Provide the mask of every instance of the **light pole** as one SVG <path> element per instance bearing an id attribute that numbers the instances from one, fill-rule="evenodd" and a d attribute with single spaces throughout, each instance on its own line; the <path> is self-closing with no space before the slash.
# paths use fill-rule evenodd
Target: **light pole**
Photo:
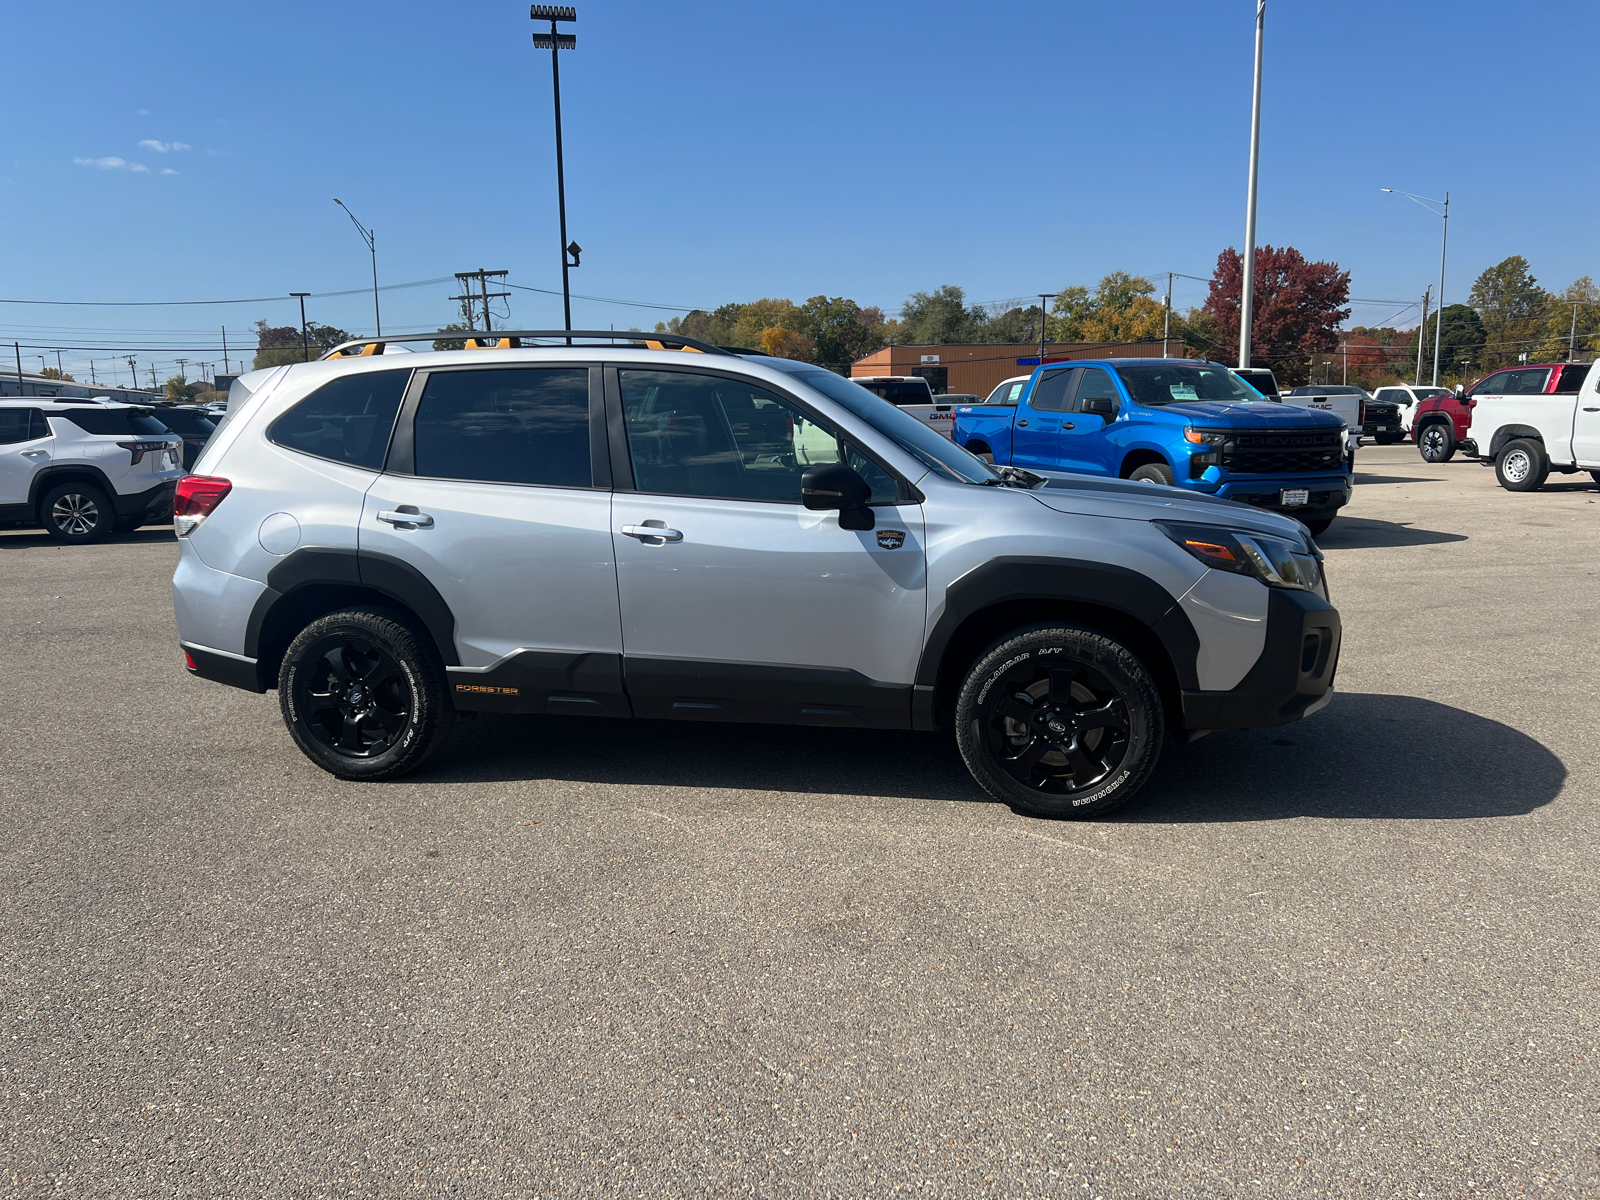
<path id="1" fill-rule="evenodd" d="M 381 338 L 381 317 L 379 311 L 379 299 L 375 252 L 375 232 L 365 227 L 339 198 L 334 198 L 334 202 L 344 210 L 352 221 L 368 247 L 371 254 L 376 335 Z"/>
<path id="2" fill-rule="evenodd" d="M 1437 387 L 1439 382 L 1439 365 L 1442 334 L 1442 318 L 1444 302 L 1445 272 L 1448 228 L 1449 192 L 1440 200 L 1395 189 L 1383 188 L 1383 192 L 1406 196 L 1429 211 L 1442 218 L 1440 289 L 1436 312 L 1436 333 L 1432 384 Z M 1442 210 L 1432 209 L 1431 204 L 1442 205 Z"/>
<path id="3" fill-rule="evenodd" d="M 1048 303 L 1053 297 L 1052 293 L 1038 294 L 1041 300 L 1041 323 L 1039 355 L 1041 365 L 1043 364 L 1046 340 Z"/>
<path id="4" fill-rule="evenodd" d="M 1164 300 L 1163 358 L 1169 357 L 1170 321 L 1172 306 L 1172 293 L 1174 273 L 1168 272 L 1168 286 Z"/>
<path id="5" fill-rule="evenodd" d="M 571 331 L 569 268 L 578 266 L 581 249 L 576 242 L 568 243 L 564 199 L 564 173 L 559 76 L 558 51 L 576 49 L 575 35 L 558 32 L 557 21 L 576 22 L 576 12 L 573 6 L 554 6 L 534 4 L 530 9 L 530 19 L 550 22 L 550 33 L 533 33 L 534 48 L 550 49 L 552 57 L 556 159 L 558 183 L 559 232 L 561 252 L 565 330 Z"/>
<path id="6" fill-rule="evenodd" d="M 1244 256 L 1240 322 L 1239 368 L 1251 367 L 1251 338 L 1253 319 L 1253 275 L 1255 251 L 1257 195 L 1259 156 L 1265 0 L 1257 0 L 1255 35 L 1255 55 L 1246 229 L 1246 247 Z"/>
<path id="7" fill-rule="evenodd" d="M 309 352 L 307 327 L 304 300 L 311 293 L 291 293 L 290 298 L 299 298 L 302 324 L 302 338 L 303 360 L 309 362 Z"/>

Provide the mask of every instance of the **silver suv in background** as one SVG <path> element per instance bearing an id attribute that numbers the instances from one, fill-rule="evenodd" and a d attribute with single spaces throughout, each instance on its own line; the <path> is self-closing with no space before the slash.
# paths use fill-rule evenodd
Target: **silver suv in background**
<path id="1" fill-rule="evenodd" d="M 183 474 L 183 440 L 146 408 L 117 403 L 13 399 L 0 401 L 0 524 L 42 526 L 58 541 L 87 544 L 142 525 L 169 522 L 176 480 Z"/>
<path id="2" fill-rule="evenodd" d="M 246 376 L 229 413 L 174 502 L 180 555 L 173 581 L 178 634 L 192 674 L 256 692 L 276 688 L 288 733 L 313 763 L 346 779 L 383 780 L 421 767 L 445 744 L 458 711 L 950 731 L 982 788 L 1022 811 L 1049 816 L 1098 815 L 1131 797 L 1152 774 L 1164 737 L 1285 723 L 1328 703 L 1341 636 L 1314 543 L 1293 519 L 1150 483 L 1041 475 L 988 465 L 856 383 L 816 366 L 651 334 L 668 349 L 638 348 L 616 333 L 504 333 L 497 348 L 391 356 L 382 350 Z"/>

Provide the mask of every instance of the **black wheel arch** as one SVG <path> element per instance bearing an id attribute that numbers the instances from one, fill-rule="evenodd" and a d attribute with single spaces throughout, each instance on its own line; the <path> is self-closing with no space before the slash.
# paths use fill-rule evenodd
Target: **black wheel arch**
<path id="1" fill-rule="evenodd" d="M 1129 451 L 1125 456 L 1119 468 L 1119 478 L 1128 479 L 1133 472 L 1142 466 L 1156 464 L 1165 466 L 1176 476 L 1175 468 L 1162 453 L 1151 449 L 1141 448 Z"/>
<path id="2" fill-rule="evenodd" d="M 944 611 L 929 635 L 917 670 L 914 726 L 931 730 L 955 711 L 955 700 L 967 671 L 989 645 L 1013 630 L 1045 622 L 1063 622 L 1088 627 L 1118 639 L 1140 657 L 1157 681 L 1170 729 L 1182 728 L 1182 691 L 1197 688 L 1198 635 L 1174 596 L 1154 580 L 1128 568 L 1083 560 L 1015 557 L 997 559 L 978 567 L 948 586 Z"/>
<path id="3" fill-rule="evenodd" d="M 103 471 L 91 466 L 75 464 L 56 466 L 46 466 L 37 472 L 30 483 L 28 508 L 37 515 L 44 495 L 56 486 L 75 482 L 91 484 L 103 491 L 115 506 L 117 492 Z"/>
<path id="4" fill-rule="evenodd" d="M 1515 424 L 1510 424 L 1497 429 L 1491 440 L 1487 455 L 1491 459 L 1495 459 L 1507 443 L 1513 440 L 1523 439 L 1534 441 L 1542 448 L 1544 445 L 1541 433 L 1536 429 L 1530 426 Z M 1548 451 L 1545 456 L 1548 460 Z"/>
<path id="5" fill-rule="evenodd" d="M 316 618 L 346 608 L 368 606 L 401 611 L 415 620 L 418 632 L 427 636 L 445 666 L 460 665 L 454 641 L 455 617 L 437 590 L 417 568 L 390 556 L 339 548 L 306 547 L 293 552 L 269 572 L 266 589 L 258 598 L 247 621 L 244 654 L 256 660 L 257 678 L 262 690 L 275 687 L 281 658 L 295 636 Z"/>

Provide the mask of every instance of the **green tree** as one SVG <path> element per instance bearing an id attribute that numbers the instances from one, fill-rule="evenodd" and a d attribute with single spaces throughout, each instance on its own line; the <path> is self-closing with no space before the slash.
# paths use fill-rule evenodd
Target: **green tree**
<path id="1" fill-rule="evenodd" d="M 931 292 L 913 292 L 901 308 L 901 340 L 905 344 L 958 344 L 972 341 L 975 326 L 982 322 L 986 315 L 981 308 L 971 311 L 966 307 L 964 290 L 958 286 L 946 284 Z"/>
<path id="2" fill-rule="evenodd" d="M 974 329 L 974 341 L 996 344 L 1036 344 L 1039 339 L 1042 308 L 1038 305 L 1025 307 L 1016 306 L 996 312 L 990 311 L 981 325 Z"/>
<path id="3" fill-rule="evenodd" d="M 863 309 L 852 299 L 819 295 L 809 299 L 798 308 L 799 333 L 814 343 L 813 361 L 842 368 L 882 347 L 883 317 L 879 309 Z"/>
<path id="4" fill-rule="evenodd" d="M 1512 255 L 1482 272 L 1474 282 L 1468 301 L 1480 317 L 1484 336 L 1479 365 L 1485 367 L 1516 361 L 1521 353 L 1529 349 L 1541 317 L 1545 315 L 1550 297 L 1531 274 L 1527 260 L 1522 255 Z"/>
<path id="5" fill-rule="evenodd" d="M 41 378 L 50 379 L 66 382 L 75 382 L 74 376 L 55 367 L 46 367 L 41 370 L 40 374 Z"/>
<path id="6" fill-rule="evenodd" d="M 198 385 L 189 383 L 184 375 L 180 373 L 169 378 L 165 381 L 164 390 L 165 399 L 178 403 L 188 402 L 199 390 Z"/>
<path id="7" fill-rule="evenodd" d="M 1600 349 L 1600 289 L 1589 276 L 1584 276 L 1550 299 L 1545 314 L 1539 324 L 1539 341 L 1530 348 L 1530 360 L 1565 360 L 1569 352 L 1590 353 Z"/>
<path id="8" fill-rule="evenodd" d="M 1441 375 L 1461 373 L 1469 362 L 1478 374 L 1493 364 L 1484 360 L 1485 328 L 1477 310 L 1467 304 L 1453 304 L 1431 314 L 1424 329 L 1424 377 L 1431 376 L 1431 365 L 1436 333 L 1442 320 L 1442 329 L 1439 333 L 1439 370 Z"/>

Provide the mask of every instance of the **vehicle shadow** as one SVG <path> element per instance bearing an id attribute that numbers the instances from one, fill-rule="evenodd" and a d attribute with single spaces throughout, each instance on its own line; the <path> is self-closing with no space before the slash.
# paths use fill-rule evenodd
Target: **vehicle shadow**
<path id="1" fill-rule="evenodd" d="M 1433 478 L 1426 476 L 1400 476 L 1368 474 L 1357 471 L 1354 475 L 1354 482 L 1358 484 L 1402 484 L 1444 482 L 1439 478 Z"/>
<path id="2" fill-rule="evenodd" d="M 1508 725 L 1433 701 L 1400 695 L 1337 693 L 1326 709 L 1305 721 L 1267 729 L 1209 736 L 1189 745 L 1167 747 L 1154 779 L 1138 797 L 1106 819 L 1161 823 L 1274 820 L 1300 816 L 1365 819 L 1463 819 L 1525 815 L 1555 799 L 1568 775 L 1564 764 L 1541 743 Z"/>
<path id="3" fill-rule="evenodd" d="M 1399 547 L 1438 544 L 1467 540 L 1467 535 L 1415 528 L 1408 523 L 1385 521 L 1375 519 L 1339 516 L 1329 529 L 1315 539 L 1318 545 L 1324 549 Z"/>
<path id="4" fill-rule="evenodd" d="M 175 541 L 173 526 L 151 526 L 127 533 L 116 533 L 104 541 L 73 547 L 56 541 L 43 530 L 0 531 L 0 550 L 10 550 L 34 548 L 55 547 L 92 550 L 130 544 L 171 543 Z"/>
<path id="5" fill-rule="evenodd" d="M 1187 746 L 1167 742 L 1155 776 L 1141 795 L 1105 819 L 1112 821 L 1167 822 L 1275 820 L 1296 817 L 1435 819 L 1522 815 L 1548 803 L 1559 793 L 1567 770 L 1545 746 L 1506 725 L 1432 701 L 1383 694 L 1341 694 L 1310 720 L 1266 730 L 1215 734 Z M 947 734 L 548 717 L 483 716 L 460 725 L 448 749 L 418 781 L 454 783 L 548 779 L 579 782 L 883 797 L 973 803 L 994 803 L 972 780 Z"/>

